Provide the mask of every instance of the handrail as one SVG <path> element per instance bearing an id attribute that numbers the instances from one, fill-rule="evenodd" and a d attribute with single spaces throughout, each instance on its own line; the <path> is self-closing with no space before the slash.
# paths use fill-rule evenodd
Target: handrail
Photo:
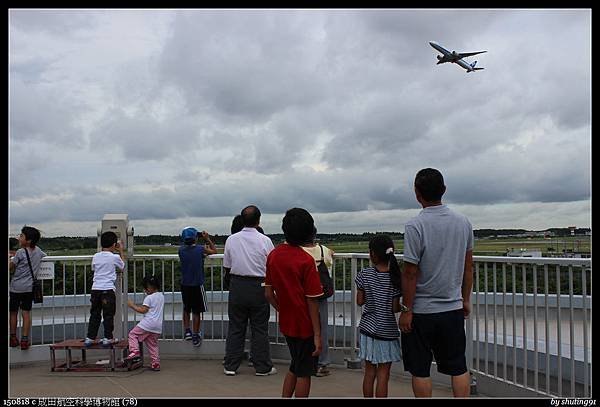
<path id="1" fill-rule="evenodd" d="M 527 264 L 569 265 L 576 266 L 586 266 L 591 267 L 591 258 L 569 258 L 547 257 L 519 257 L 497 256 L 473 256 L 474 262 L 488 262 L 512 264 L 512 263 Z M 45 262 L 60 261 L 92 260 L 93 255 L 74 255 L 72 256 L 46 256 L 41 260 Z M 179 259 L 178 254 L 134 254 L 132 259 Z M 333 257 L 341 259 L 369 259 L 369 253 L 334 253 Z M 207 259 L 222 259 L 224 255 L 222 254 L 207 255 Z M 401 253 L 394 256 L 401 261 L 404 257 Z"/>

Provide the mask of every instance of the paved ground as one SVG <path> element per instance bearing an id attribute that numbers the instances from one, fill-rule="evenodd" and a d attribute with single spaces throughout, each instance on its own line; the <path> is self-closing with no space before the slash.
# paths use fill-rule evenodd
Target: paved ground
<path id="1" fill-rule="evenodd" d="M 221 360 L 194 360 L 162 359 L 160 373 L 144 368 L 131 372 L 91 373 L 63 372 L 50 372 L 49 363 L 10 368 L 9 396 L 14 397 L 164 397 L 170 398 L 185 397 L 197 398 L 202 397 L 280 397 L 282 384 L 288 365 L 285 361 L 274 361 L 279 373 L 265 377 L 257 377 L 253 368 L 242 364 L 236 376 L 224 376 Z M 331 367 L 332 375 L 325 377 L 312 379 L 311 397 L 362 397 L 362 371 L 348 369 L 342 366 Z M 389 384 L 389 397 L 412 397 L 410 380 L 402 376 L 393 375 Z M 451 397 L 452 393 L 449 387 L 434 384 L 433 397 Z"/>

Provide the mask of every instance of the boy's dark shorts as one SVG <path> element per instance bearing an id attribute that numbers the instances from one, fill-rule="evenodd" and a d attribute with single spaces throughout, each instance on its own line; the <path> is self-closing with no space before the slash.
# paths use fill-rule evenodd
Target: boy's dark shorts
<path id="1" fill-rule="evenodd" d="M 18 312 L 19 307 L 24 311 L 31 311 L 32 307 L 33 297 L 33 293 L 31 292 L 20 293 L 10 292 L 9 297 L 9 312 Z"/>
<path id="2" fill-rule="evenodd" d="M 413 314 L 412 331 L 407 334 L 402 332 L 401 337 L 402 354 L 405 371 L 409 371 L 414 377 L 429 377 L 432 360 L 435 356 L 438 372 L 453 376 L 461 375 L 467 372 L 465 352 L 466 348 L 466 339 L 464 327 L 464 316 L 463 309 L 453 311 L 430 314 Z"/>
<path id="3" fill-rule="evenodd" d="M 207 308 L 206 301 L 206 296 L 205 291 L 203 286 L 188 286 L 182 285 L 181 288 L 182 301 L 184 306 L 184 312 L 188 313 L 198 314 L 206 312 Z"/>
<path id="4" fill-rule="evenodd" d="M 285 336 L 291 357 L 291 361 L 289 371 L 298 377 L 309 377 L 316 374 L 318 365 L 318 356 L 312 356 L 312 354 L 315 350 L 314 339 L 313 337 L 305 338 L 298 338 Z"/>

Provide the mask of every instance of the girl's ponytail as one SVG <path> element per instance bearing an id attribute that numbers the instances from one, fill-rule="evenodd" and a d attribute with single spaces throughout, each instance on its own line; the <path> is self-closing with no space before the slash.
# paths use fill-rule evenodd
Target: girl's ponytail
<path id="1" fill-rule="evenodd" d="M 369 249 L 376 257 L 380 261 L 384 261 L 387 259 L 389 265 L 390 279 L 393 287 L 401 292 L 401 277 L 400 268 L 394 254 L 394 245 L 392 240 L 388 235 L 382 234 L 377 234 L 369 241 Z"/>
<path id="2" fill-rule="evenodd" d="M 395 248 L 391 247 L 386 250 L 386 255 L 388 256 L 389 270 L 391 283 L 394 288 L 401 292 L 402 291 L 401 282 L 401 274 L 398 262 L 394 254 L 394 249 Z"/>

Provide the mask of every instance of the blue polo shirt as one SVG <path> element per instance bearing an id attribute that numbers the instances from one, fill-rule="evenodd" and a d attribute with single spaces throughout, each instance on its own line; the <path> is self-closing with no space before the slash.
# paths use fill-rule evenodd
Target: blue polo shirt
<path id="1" fill-rule="evenodd" d="M 184 245 L 179 247 L 179 256 L 181 264 L 181 277 L 180 284 L 186 286 L 202 286 L 204 283 L 204 247 L 197 245 Z"/>
<path id="2" fill-rule="evenodd" d="M 413 312 L 424 314 L 447 312 L 462 309 L 462 286 L 466 252 L 472 250 L 474 237 L 470 221 L 465 216 L 451 210 L 445 205 L 439 205 L 425 208 L 415 217 L 408 221 L 405 226 L 404 245 L 404 261 L 418 265 L 419 271 L 413 307 Z"/>

